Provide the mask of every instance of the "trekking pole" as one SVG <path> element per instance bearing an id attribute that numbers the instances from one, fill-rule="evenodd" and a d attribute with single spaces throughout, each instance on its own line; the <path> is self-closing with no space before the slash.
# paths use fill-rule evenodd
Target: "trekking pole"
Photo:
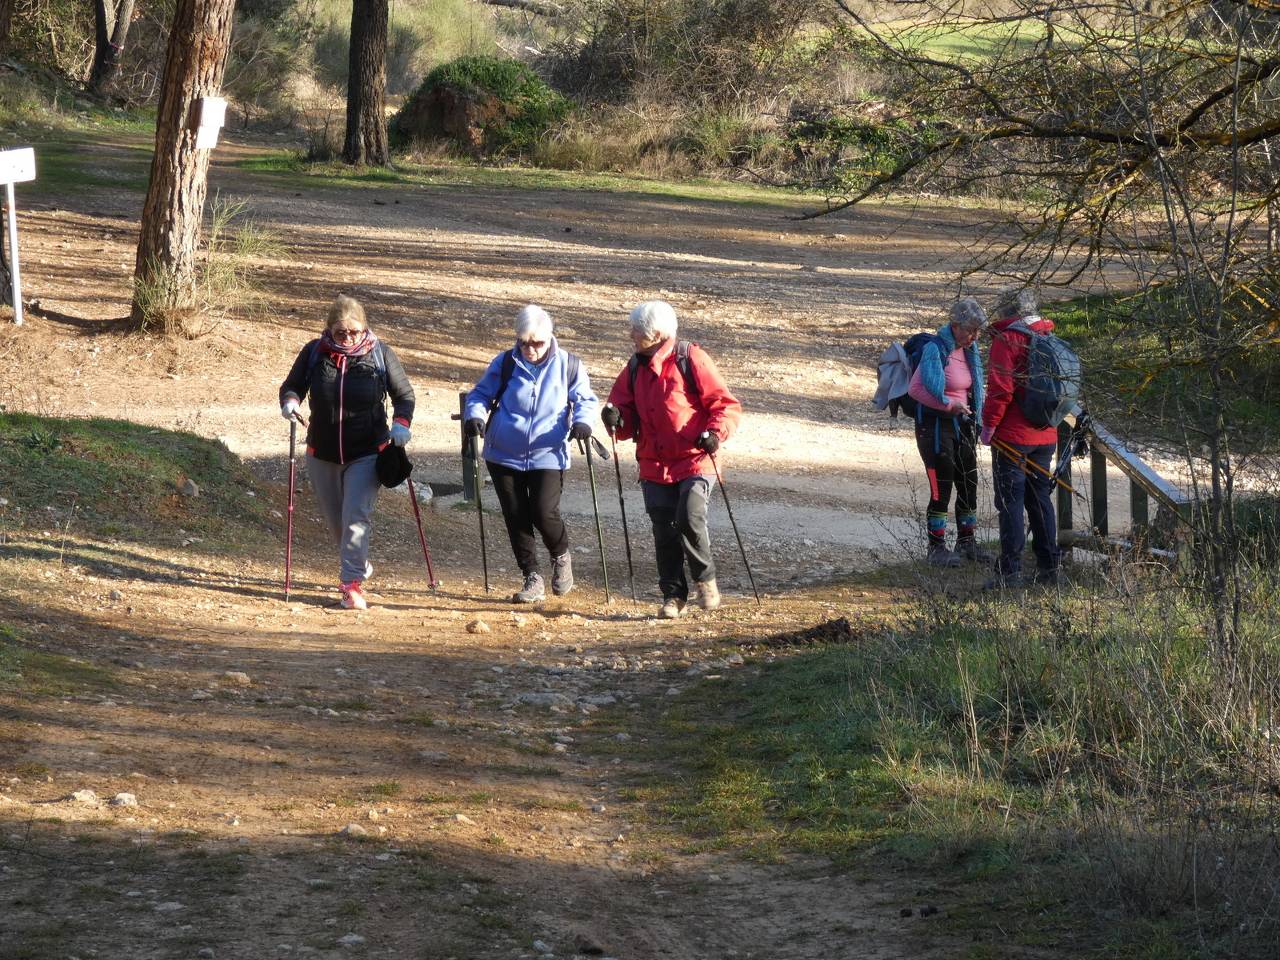
<path id="1" fill-rule="evenodd" d="M 606 603 L 611 603 L 611 596 L 600 515 L 598 506 L 597 491 L 594 472 L 591 440 L 595 438 L 591 438 L 586 441 L 579 441 L 580 449 L 584 451 L 587 463 L 600 556 L 602 565 Z M 599 444 L 598 440 L 594 441 Z"/>
<path id="2" fill-rule="evenodd" d="M 638 600 L 636 594 L 632 556 L 625 506 L 622 481 L 616 446 L 616 439 L 611 432 L 610 436 L 617 483 L 619 504 L 624 534 L 625 551 L 627 560 L 630 588 L 633 601 Z"/>
<path id="3" fill-rule="evenodd" d="M 486 593 L 490 592 L 490 586 L 487 562 L 487 548 L 485 534 L 485 529 L 481 499 L 481 490 L 483 483 L 481 467 L 480 441 L 478 436 L 473 436 L 473 455 L 475 466 L 473 475 L 482 552 L 482 562 L 484 577 L 484 584 Z"/>
<path id="4" fill-rule="evenodd" d="M 407 478 L 408 490 L 411 500 L 429 579 L 429 586 L 433 591 L 438 587 L 435 579 L 428 547 L 424 532 L 414 485 L 411 478 Z"/>
<path id="5" fill-rule="evenodd" d="M 296 471 L 296 433 L 298 424 L 306 425 L 305 419 L 295 411 L 290 420 L 289 477 L 288 481 L 286 550 L 285 567 L 284 597 L 286 601 L 290 599 L 291 583 L 292 547 L 295 501 Z"/>
<path id="6" fill-rule="evenodd" d="M 1084 497 L 1069 484 L 1054 472 L 1048 470 L 1029 458 L 1025 454 L 1002 441 L 992 438 L 992 447 L 1002 453 L 1025 473 L 1029 475 L 1032 470 L 1044 477 L 1052 480 L 1059 486 L 1084 501 Z"/>
<path id="7" fill-rule="evenodd" d="M 762 603 L 746 553 L 744 545 L 734 518 L 729 498 L 719 468 L 715 453 L 707 453 L 713 465 L 726 508 L 752 588 L 757 603 L 762 605 Z"/>

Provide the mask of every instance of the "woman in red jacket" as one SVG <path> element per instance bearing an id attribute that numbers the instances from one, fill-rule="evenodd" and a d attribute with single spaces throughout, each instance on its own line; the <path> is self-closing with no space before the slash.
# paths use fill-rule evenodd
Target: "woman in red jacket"
<path id="1" fill-rule="evenodd" d="M 665 301 L 648 301 L 637 306 L 630 314 L 631 336 L 636 353 L 616 379 L 601 417 L 607 429 L 616 439 L 634 439 L 647 514 L 651 518 L 663 602 L 658 615 L 672 620 L 683 614 L 690 594 L 684 565 L 698 587 L 700 606 L 709 611 L 721 604 L 707 526 L 707 510 L 715 471 L 709 457 L 732 435 L 740 419 L 741 403 L 730 394 L 716 365 L 698 345 L 677 340 L 677 319 L 673 308 Z"/>
<path id="2" fill-rule="evenodd" d="M 988 364 L 985 399 L 983 404 L 981 443 L 991 445 L 993 439 L 1003 442 L 1045 469 L 1043 473 L 1032 469 L 1024 470 L 1008 453 L 992 448 L 995 505 L 998 513 L 1001 548 L 994 579 L 985 584 L 989 588 L 1032 583 L 1050 585 L 1058 583 L 1059 551 L 1056 540 L 1056 518 L 1051 498 L 1054 483 L 1049 475 L 1057 441 L 1057 428 L 1032 426 L 1023 413 L 1020 403 L 1026 380 L 1030 337 L 1023 327 L 1045 334 L 1054 329 L 1053 321 L 1040 317 L 1035 293 L 1028 289 L 1008 288 L 999 294 L 993 312 L 996 318 L 991 327 L 994 333 Z M 1025 543 L 1024 512 L 1030 525 L 1037 570 L 1033 577 L 1023 577 L 1020 570 Z"/>

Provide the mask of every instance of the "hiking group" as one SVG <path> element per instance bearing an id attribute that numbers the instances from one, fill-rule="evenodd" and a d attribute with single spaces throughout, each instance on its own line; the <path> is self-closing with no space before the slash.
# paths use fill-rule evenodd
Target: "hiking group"
<path id="1" fill-rule="evenodd" d="M 1051 494 L 1057 481 L 1051 467 L 1058 440 L 1058 425 L 1075 408 L 1080 392 L 1080 367 L 1078 357 L 1053 332 L 1054 322 L 1040 316 L 1034 291 L 1009 287 L 997 296 L 990 325 L 984 308 L 971 296 L 956 301 L 950 308 L 948 322 L 934 333 L 919 333 L 902 344 L 892 344 L 881 357 L 875 405 L 896 414 L 899 409 L 914 415 L 916 441 L 929 485 L 926 524 L 927 561 L 933 565 L 951 569 L 967 561 L 994 564 L 993 575 L 984 588 L 1058 584 L 1060 556 Z M 991 447 L 994 495 L 999 528 L 999 553 L 993 558 L 976 540 L 979 444 Z M 1025 540 L 1024 514 L 1030 528 L 1036 568 L 1032 575 L 1021 572 Z M 985 375 L 977 340 L 984 328 L 990 331 L 991 341 Z M 947 545 L 948 510 L 954 492 L 956 533 L 953 549 Z"/>
<path id="2" fill-rule="evenodd" d="M 537 543 L 540 539 L 550 558 L 550 592 L 561 597 L 575 586 L 570 541 L 559 505 L 574 441 L 586 455 L 595 500 L 594 456 L 610 456 L 592 433 L 597 413 L 615 448 L 617 441 L 633 440 L 645 507 L 653 533 L 662 618 L 679 618 L 695 590 L 700 607 L 711 611 L 721 604 L 707 521 L 712 489 L 722 483 L 716 454 L 740 424 L 741 407 L 705 349 L 677 337 L 678 319 L 670 304 L 656 299 L 637 305 L 629 315 L 633 356 L 616 376 L 602 408 L 581 358 L 559 346 L 549 313 L 532 303 L 518 311 L 514 346 L 497 354 L 464 400 L 463 440 L 486 464 L 523 582 L 511 599 L 518 604 L 544 601 L 547 587 Z M 913 414 L 917 444 L 929 484 L 926 537 L 928 562 L 942 568 L 995 560 L 991 586 L 1057 582 L 1059 562 L 1049 469 L 1057 441 L 1056 427 L 1078 394 L 1078 365 L 1064 377 L 1060 360 L 1075 360 L 1038 312 L 1034 292 L 1023 289 L 1003 291 L 995 303 L 988 368 L 985 373 L 976 340 L 988 323 L 984 308 L 971 296 L 954 302 L 945 326 L 891 346 L 881 359 L 876 405 Z M 338 550 L 341 606 L 365 610 L 370 530 L 379 487 L 401 484 L 412 470 L 404 453 L 414 413 L 414 392 L 395 353 L 370 330 L 360 303 L 345 295 L 333 302 L 323 334 L 303 347 L 279 391 L 282 416 L 292 425 L 306 424 L 306 472 Z M 991 445 L 1001 549 L 994 558 L 977 543 L 977 446 Z M 1030 525 L 1037 571 L 1023 577 L 1024 513 Z M 947 519 L 954 493 L 956 528 L 954 548 L 947 546 Z M 291 438 L 290 535 L 292 540 L 293 454 Z M 619 472 L 619 505 L 627 526 Z M 1044 358 L 1060 365 L 1044 374 Z M 310 422 L 299 412 L 309 398 Z M 391 399 L 392 419 L 388 424 L 385 399 Z"/>
<path id="3" fill-rule="evenodd" d="M 711 611 L 721 604 L 707 523 L 709 499 L 719 471 L 714 456 L 739 423 L 741 409 L 711 358 L 698 345 L 677 339 L 677 315 L 666 301 L 647 301 L 630 312 L 630 333 L 635 355 L 617 376 L 602 410 L 582 361 L 557 343 L 549 313 L 533 304 L 516 314 L 514 346 L 496 355 L 465 400 L 463 433 L 475 450 L 483 438 L 483 456 L 524 581 L 512 601 L 527 604 L 545 600 L 546 586 L 536 540 L 541 539 L 550 557 L 551 593 L 562 596 L 575 586 L 569 536 L 559 508 L 573 441 L 583 446 L 591 463 L 592 423 L 598 414 L 612 440 L 634 440 L 646 510 L 651 521 L 662 600 L 658 616 L 675 619 L 685 613 L 693 581 L 701 608 Z M 364 585 L 373 573 L 368 558 L 373 509 L 380 485 L 396 486 L 408 473 L 397 466 L 410 439 L 415 396 L 396 354 L 370 330 L 362 307 L 350 297 L 339 296 L 330 310 L 323 335 L 303 346 L 279 391 L 282 416 L 293 424 L 306 423 L 306 470 L 339 553 L 341 605 L 349 609 L 367 608 Z M 309 400 L 310 421 L 300 416 L 302 400 Z M 393 417 L 389 425 L 384 406 L 390 397 Z"/>

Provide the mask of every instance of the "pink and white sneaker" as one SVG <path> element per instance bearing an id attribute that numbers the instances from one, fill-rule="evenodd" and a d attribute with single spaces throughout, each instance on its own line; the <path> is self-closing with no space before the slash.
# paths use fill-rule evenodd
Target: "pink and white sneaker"
<path id="1" fill-rule="evenodd" d="M 369 607 L 363 593 L 361 581 L 354 580 L 348 583 L 341 584 L 341 605 L 344 609 L 365 610 Z"/>

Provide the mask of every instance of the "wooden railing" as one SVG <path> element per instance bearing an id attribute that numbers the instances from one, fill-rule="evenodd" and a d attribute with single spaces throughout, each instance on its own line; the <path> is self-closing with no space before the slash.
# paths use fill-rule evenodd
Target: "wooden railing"
<path id="1" fill-rule="evenodd" d="M 1069 491 L 1059 486 L 1057 493 L 1058 537 L 1060 546 L 1120 545 L 1110 540 L 1108 500 L 1107 464 L 1112 463 L 1129 479 L 1131 528 L 1127 545 L 1162 554 L 1170 551 L 1152 551 L 1147 540 L 1151 525 L 1150 504 L 1152 499 L 1182 521 L 1190 521 L 1193 500 L 1162 476 L 1097 421 L 1090 418 L 1085 421 L 1084 430 L 1090 449 L 1090 482 L 1091 530 L 1087 533 L 1073 529 L 1073 498 Z M 1066 483 L 1071 484 L 1070 448 L 1079 408 L 1059 429 L 1058 455 L 1069 459 L 1061 474 Z"/>

